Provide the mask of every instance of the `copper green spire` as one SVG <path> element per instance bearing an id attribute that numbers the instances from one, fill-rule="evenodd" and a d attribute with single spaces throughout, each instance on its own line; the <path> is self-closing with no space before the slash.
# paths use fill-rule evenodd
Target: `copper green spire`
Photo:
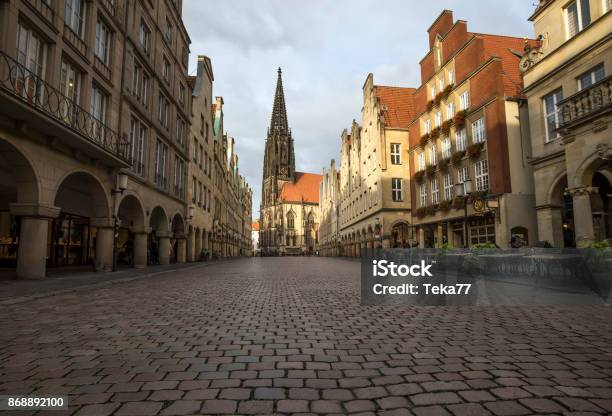
<path id="1" fill-rule="evenodd" d="M 280 66 L 278 69 L 278 75 L 275 95 L 272 114 L 271 119 L 270 132 L 273 133 L 277 131 L 286 135 L 289 131 L 286 110 L 284 94 L 281 75 L 282 73 Z"/>

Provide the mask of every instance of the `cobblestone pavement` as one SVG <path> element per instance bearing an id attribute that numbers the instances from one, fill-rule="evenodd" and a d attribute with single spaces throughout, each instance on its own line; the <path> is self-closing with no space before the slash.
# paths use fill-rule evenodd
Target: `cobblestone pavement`
<path id="1" fill-rule="evenodd" d="M 39 299 L 13 305 L 0 306 L 0 393 L 70 394 L 72 415 L 292 414 L 299 413 L 324 414 L 453 415 L 612 414 L 612 308 L 604 307 L 471 308 L 467 307 L 360 307 L 359 302 L 359 262 L 340 259 L 314 258 L 258 258 L 232 261 L 103 287 Z"/>

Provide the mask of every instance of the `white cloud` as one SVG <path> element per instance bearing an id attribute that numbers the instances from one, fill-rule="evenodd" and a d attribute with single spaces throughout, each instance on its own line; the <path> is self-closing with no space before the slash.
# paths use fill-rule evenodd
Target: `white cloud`
<path id="1" fill-rule="evenodd" d="M 480 0 L 434 0 L 427 2 L 411 0 L 227 0 L 222 2 L 209 0 L 184 0 L 183 17 L 192 42 L 191 69 L 193 74 L 197 54 L 205 54 L 211 58 L 215 77 L 213 94 L 223 96 L 225 104 L 225 126 L 229 134 L 235 137 L 241 172 L 246 177 L 254 191 L 254 214 L 259 208 L 264 144 L 273 101 L 277 66 L 282 67 L 289 122 L 295 138 L 297 170 L 318 172 L 334 157 L 338 157 L 341 130 L 349 127 L 354 118 L 359 120 L 362 103 L 361 87 L 368 73 L 373 71 L 376 84 L 418 87 L 420 72 L 418 64 L 428 49 L 426 30 L 443 9 L 454 9 L 455 19 L 467 20 L 469 31 L 533 37 L 533 30 L 527 18 L 533 10 L 532 0 L 499 0 L 487 2 Z"/>

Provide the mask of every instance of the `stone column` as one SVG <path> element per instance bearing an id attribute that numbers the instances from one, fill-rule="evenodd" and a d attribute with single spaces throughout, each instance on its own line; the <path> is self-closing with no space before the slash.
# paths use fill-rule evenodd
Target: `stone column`
<path id="1" fill-rule="evenodd" d="M 382 247 L 383 249 L 387 249 L 391 248 L 391 236 L 385 235 L 383 236 Z"/>
<path id="2" fill-rule="evenodd" d="M 592 218 L 591 202 L 590 198 L 592 193 L 598 192 L 598 188 L 585 186 L 577 188 L 569 189 L 568 192 L 573 198 L 573 210 L 576 244 L 577 247 L 584 247 L 594 241 L 594 230 Z"/>
<path id="3" fill-rule="evenodd" d="M 157 234 L 159 244 L 158 251 L 159 249 L 158 260 L 160 265 L 166 265 L 170 263 L 170 233 L 166 232 L 161 232 L 160 230 Z"/>
<path id="4" fill-rule="evenodd" d="M 195 230 L 191 229 L 193 230 L 188 234 L 187 245 L 186 258 L 187 262 L 191 262 L 195 261 L 196 252 L 195 248 L 196 248 Z"/>
<path id="5" fill-rule="evenodd" d="M 419 226 L 418 233 L 419 248 L 425 248 L 425 232 L 424 228 L 420 227 Z"/>
<path id="6" fill-rule="evenodd" d="M 100 226 L 96 228 L 97 232 L 96 236 L 95 257 L 95 270 L 99 272 L 107 272 L 112 271 L 113 265 L 113 246 L 115 242 L 114 235 L 114 227 Z"/>
<path id="7" fill-rule="evenodd" d="M 49 219 L 59 217 L 60 208 L 26 203 L 14 203 L 9 205 L 12 216 L 20 216 L 21 220 L 17 264 L 17 276 L 21 279 L 40 279 L 46 277 L 46 258 L 48 237 Z"/>
<path id="8" fill-rule="evenodd" d="M 144 231 L 137 231 L 133 232 L 134 234 L 134 268 L 140 269 L 145 268 L 147 264 L 148 244 L 148 233 L 145 229 Z"/>
<path id="9" fill-rule="evenodd" d="M 185 263 L 186 261 L 187 242 L 187 238 L 183 235 L 177 237 L 178 240 L 177 245 L 177 263 Z"/>
<path id="10" fill-rule="evenodd" d="M 547 241 L 554 247 L 563 247 L 564 242 L 563 235 L 562 212 L 561 207 L 550 207 L 536 209 L 537 210 L 538 236 L 540 241 Z M 535 241 L 530 241 L 531 245 L 535 243 Z"/>
<path id="11" fill-rule="evenodd" d="M 437 238 L 437 243 L 436 247 L 439 248 L 444 244 L 444 240 L 443 238 L 444 234 L 443 225 L 442 223 L 438 223 L 436 228 Z"/>

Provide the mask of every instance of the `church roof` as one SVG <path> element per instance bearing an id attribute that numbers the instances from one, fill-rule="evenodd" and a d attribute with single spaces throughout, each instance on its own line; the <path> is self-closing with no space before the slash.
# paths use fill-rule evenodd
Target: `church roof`
<path id="1" fill-rule="evenodd" d="M 393 128 L 407 128 L 409 123 L 412 121 L 415 115 L 414 106 L 414 94 L 416 90 L 412 88 L 381 86 L 375 86 L 376 95 L 383 109 L 383 114 L 385 122 L 385 126 Z"/>
<path id="2" fill-rule="evenodd" d="M 287 202 L 305 202 L 319 204 L 319 188 L 321 181 L 322 183 L 323 176 L 318 174 L 299 172 L 295 172 L 295 181 L 286 183 L 282 186 L 281 195 L 281 200 Z"/>
<path id="3" fill-rule="evenodd" d="M 252 231 L 259 231 L 260 229 L 260 225 L 259 221 L 256 221 L 252 223 Z"/>

